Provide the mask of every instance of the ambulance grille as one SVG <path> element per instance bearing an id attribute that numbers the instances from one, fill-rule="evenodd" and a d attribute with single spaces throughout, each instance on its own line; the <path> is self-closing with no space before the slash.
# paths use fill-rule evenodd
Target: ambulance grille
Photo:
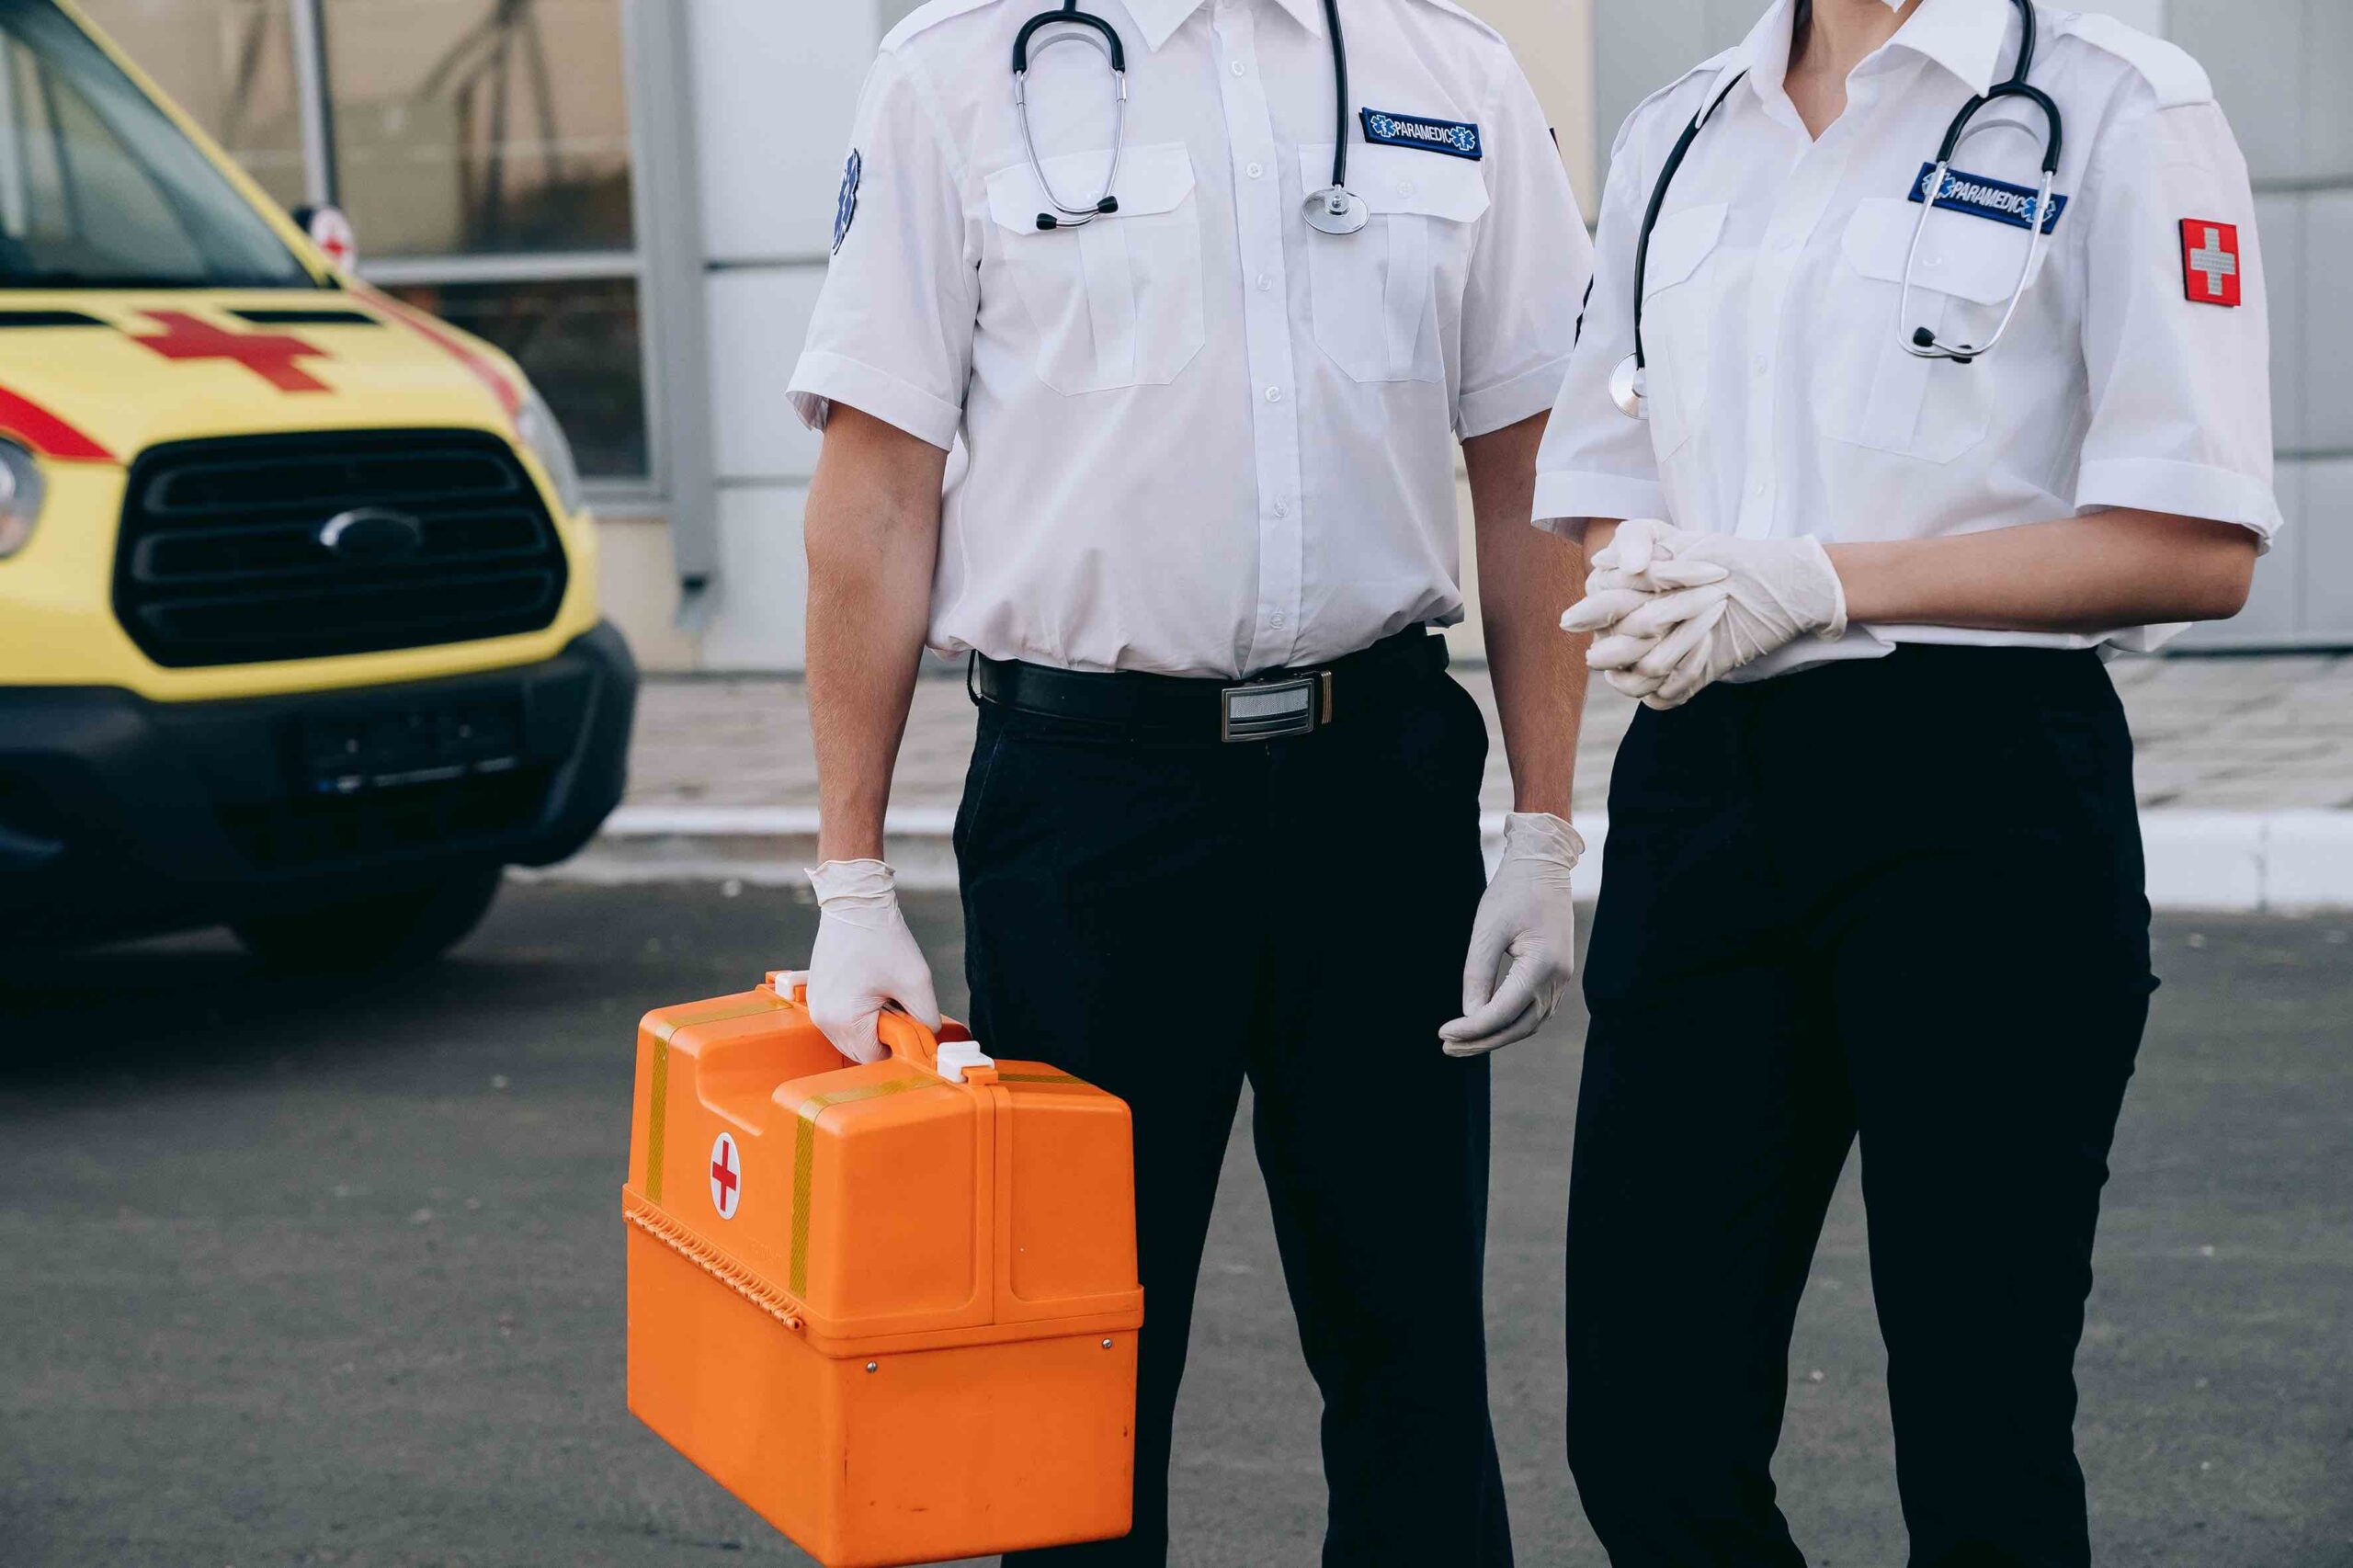
<path id="1" fill-rule="evenodd" d="M 538 491 L 508 444 L 486 433 L 421 430 L 237 437 L 156 446 L 141 455 L 130 472 L 116 559 L 114 598 L 117 616 L 135 643 L 159 665 L 182 668 L 319 657 L 442 644 L 535 631 L 553 621 L 568 582 L 565 554 Z M 365 514 L 367 550 L 329 548 L 330 523 Z"/>

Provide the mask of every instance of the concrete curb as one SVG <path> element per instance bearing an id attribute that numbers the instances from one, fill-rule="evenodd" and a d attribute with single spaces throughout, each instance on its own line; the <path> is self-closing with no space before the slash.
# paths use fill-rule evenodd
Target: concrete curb
<path id="1" fill-rule="evenodd" d="M 2238 812 L 2156 809 L 2143 813 L 2149 897 L 2159 909 L 2178 911 L 2302 913 L 2353 910 L 2353 811 Z M 806 807 L 717 808 L 635 806 L 616 812 L 596 842 L 572 861 L 529 876 L 606 883 L 730 880 L 772 885 L 802 885 L 802 869 L 814 861 L 818 813 Z M 914 889 L 953 889 L 952 809 L 912 806 L 892 812 L 889 820 L 890 853 L 904 886 Z M 1590 848 L 1574 879 L 1580 897 L 1592 898 L 1600 887 L 1608 822 L 1597 814 L 1578 823 Z M 1490 858 L 1499 850 L 1502 815 L 1490 812 L 1483 821 Z"/>

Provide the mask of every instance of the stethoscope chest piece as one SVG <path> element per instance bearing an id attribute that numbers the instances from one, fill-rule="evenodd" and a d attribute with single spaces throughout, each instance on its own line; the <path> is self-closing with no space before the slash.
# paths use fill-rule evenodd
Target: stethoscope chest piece
<path id="1" fill-rule="evenodd" d="M 1304 218 L 1309 226 L 1324 233 L 1337 235 L 1352 234 L 1363 229 L 1369 222 L 1369 208 L 1363 199 L 1342 186 L 1335 186 L 1309 194 L 1303 204 Z"/>
<path id="2" fill-rule="evenodd" d="M 1621 413 L 1632 419 L 1646 419 L 1646 370 L 1632 354 L 1623 358 L 1610 376 L 1608 387 L 1611 399 Z"/>

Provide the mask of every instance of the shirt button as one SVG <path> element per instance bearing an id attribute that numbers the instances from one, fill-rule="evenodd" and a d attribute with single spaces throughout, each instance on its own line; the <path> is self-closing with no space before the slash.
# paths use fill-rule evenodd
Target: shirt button
<path id="1" fill-rule="evenodd" d="M 1279 518 L 1287 517 L 1289 508 L 1286 502 L 1279 501 L 1274 504 L 1272 508 L 1274 515 Z"/>
<path id="2" fill-rule="evenodd" d="M 1231 63 L 1231 70 L 1233 74 L 1237 77 L 1243 76 L 1247 73 L 1245 63 L 1239 61 L 1235 61 Z"/>
<path id="3" fill-rule="evenodd" d="M 1755 498 L 1762 500 L 1766 495 L 1768 491 L 1767 482 L 1759 481 L 1752 487 L 1752 494 Z"/>
<path id="4" fill-rule="evenodd" d="M 1263 165 L 1254 162 L 1246 165 L 1246 173 L 1249 178 L 1256 179 L 1261 177 L 1264 172 Z"/>
<path id="5" fill-rule="evenodd" d="M 1271 278 L 1270 274 L 1261 272 L 1256 278 L 1256 286 L 1262 292 L 1271 290 Z"/>
<path id="6" fill-rule="evenodd" d="M 1273 613 L 1270 619 L 1270 624 L 1272 628 L 1279 630 L 1283 629 L 1287 623 L 1286 616 L 1280 611 Z"/>
<path id="7" fill-rule="evenodd" d="M 1403 180 L 1398 183 L 1397 188 L 1399 196 L 1409 197 L 1415 195 L 1415 186 L 1412 180 Z"/>
<path id="8" fill-rule="evenodd" d="M 1271 403 L 1280 403 L 1283 394 L 1280 388 L 1276 386 L 1270 386 L 1266 389 L 1265 396 L 1267 401 Z"/>
<path id="9" fill-rule="evenodd" d="M 1765 374 L 1769 367 L 1769 358 L 1765 355 L 1759 354 L 1755 357 L 1753 363 L 1756 372 L 1760 375 Z"/>

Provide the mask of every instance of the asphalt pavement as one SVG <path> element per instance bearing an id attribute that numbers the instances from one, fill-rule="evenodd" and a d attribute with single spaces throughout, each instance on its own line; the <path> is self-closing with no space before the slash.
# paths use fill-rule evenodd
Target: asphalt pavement
<path id="1" fill-rule="evenodd" d="M 626 1415 L 622 1399 L 622 1183 L 634 1020 L 647 1006 L 738 989 L 807 949 L 814 911 L 782 889 L 512 885 L 483 931 L 440 968 L 375 983 L 290 980 L 261 972 L 216 935 L 0 967 L 0 1565 L 620 1564 L 803 1559 Z M 2098 1562 L 2227 1568 L 2353 1568 L 2353 921 L 2170 917 L 2160 924 L 2162 990 L 2116 1152 L 2079 1378 Z M 1314 1562 L 1322 1512 L 1313 1391 L 1301 1364 L 1247 1139 L 1234 1145 L 1207 1260 L 1175 1483 L 1180 1565 L 1262 1568 Z M 1500 1062 L 1490 1295 L 1494 1395 L 1522 1564 L 1599 1565 L 1561 1456 L 1561 1226 L 1582 1023 L 1574 1009 Z M 1904 1554 L 1859 1207 L 1850 1165 L 1801 1313 L 1779 1481 L 1798 1536 L 1817 1565 L 1895 1565 Z M 912 910 L 949 992 L 961 963 L 953 901 L 926 895 Z M 1987 934 L 1986 983 L 2001 983 L 1999 933 Z"/>

